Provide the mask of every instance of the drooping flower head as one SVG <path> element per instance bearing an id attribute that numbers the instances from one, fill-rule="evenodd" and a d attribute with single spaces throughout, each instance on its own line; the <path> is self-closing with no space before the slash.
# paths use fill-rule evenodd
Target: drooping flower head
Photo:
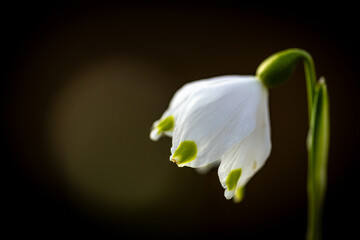
<path id="1" fill-rule="evenodd" d="M 205 168 L 219 164 L 218 173 L 220 182 L 225 190 L 226 199 L 234 198 L 240 200 L 244 186 L 259 169 L 263 166 L 271 151 L 270 128 L 268 105 L 268 90 L 255 76 L 244 76 L 228 75 L 197 81 L 186 84 L 176 92 L 171 101 L 168 108 L 163 114 L 161 118 L 153 124 L 153 128 L 150 134 L 150 138 L 156 141 L 163 135 L 172 136 L 172 144 L 170 160 L 174 162 L 180 167 Z"/>
<path id="2" fill-rule="evenodd" d="M 330 127 L 329 100 L 326 83 L 323 77 L 317 82 L 314 62 L 310 54 L 303 49 L 291 48 L 274 54 L 265 59 L 258 67 L 255 76 L 224 76 L 188 83 L 176 92 L 168 108 L 160 119 L 154 123 L 150 136 L 154 141 L 164 134 L 173 137 L 170 160 L 176 163 L 179 167 L 186 166 L 201 169 L 208 169 L 215 165 L 219 165 L 218 172 L 220 181 L 225 190 L 225 197 L 229 199 L 234 197 L 234 201 L 239 201 L 243 198 L 244 187 L 254 174 L 263 166 L 271 151 L 270 128 L 268 105 L 268 88 L 275 87 L 286 81 L 294 71 L 298 62 L 303 62 L 305 71 L 308 106 L 309 128 L 307 144 L 308 156 L 308 179 L 307 183 L 308 199 L 308 216 L 307 239 L 321 239 L 321 216 L 326 188 L 327 165 L 330 139 Z"/>

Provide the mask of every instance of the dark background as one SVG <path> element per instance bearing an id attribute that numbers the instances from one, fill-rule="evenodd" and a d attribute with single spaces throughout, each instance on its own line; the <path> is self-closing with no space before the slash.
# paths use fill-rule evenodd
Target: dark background
<path id="1" fill-rule="evenodd" d="M 248 183 L 245 200 L 238 205 L 226 200 L 215 169 L 206 175 L 199 175 L 193 169 L 176 167 L 168 161 L 171 143 L 170 139 L 162 139 L 157 143 L 151 142 L 148 135 L 153 122 L 161 116 L 174 92 L 185 83 L 199 79 L 226 74 L 253 74 L 261 61 L 274 52 L 293 47 L 307 49 L 314 58 L 318 76 L 326 76 L 331 106 L 331 139 L 328 190 L 325 206 L 323 230 L 324 239 L 349 239 L 356 231 L 358 181 L 355 176 L 357 170 L 359 126 L 358 33 L 357 11 L 355 6 L 337 2 L 322 4 L 307 2 L 253 4 L 241 1 L 154 2 L 150 3 L 138 2 L 53 1 L 49 2 L 6 3 L 2 7 L 2 50 L 3 68 L 1 72 L 2 124 L 3 217 L 6 230 L 14 236 L 21 235 L 51 237 L 133 236 L 198 237 L 220 236 L 247 239 L 304 239 L 306 230 L 306 183 L 307 161 L 305 142 L 307 134 L 307 116 L 304 71 L 299 65 L 290 81 L 270 91 L 270 107 L 273 149 L 266 166 Z"/>

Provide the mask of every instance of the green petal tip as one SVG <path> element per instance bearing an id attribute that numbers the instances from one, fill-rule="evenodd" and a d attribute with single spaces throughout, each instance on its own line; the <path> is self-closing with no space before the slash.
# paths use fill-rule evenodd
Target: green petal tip
<path id="1" fill-rule="evenodd" d="M 171 114 L 171 116 L 169 116 L 161 120 L 157 126 L 158 132 L 159 135 L 161 132 L 165 132 L 173 130 L 174 126 L 174 118 Z"/>
<path id="2" fill-rule="evenodd" d="M 177 165 L 181 165 L 192 161 L 195 160 L 195 159 L 197 155 L 197 146 L 195 142 L 193 141 L 184 141 L 180 143 L 180 144 L 173 154 L 172 161 L 176 163 Z"/>
<path id="3" fill-rule="evenodd" d="M 238 169 L 232 170 L 229 174 L 226 180 L 226 185 L 228 190 L 230 191 L 234 190 L 241 175 L 243 169 L 239 168 Z"/>

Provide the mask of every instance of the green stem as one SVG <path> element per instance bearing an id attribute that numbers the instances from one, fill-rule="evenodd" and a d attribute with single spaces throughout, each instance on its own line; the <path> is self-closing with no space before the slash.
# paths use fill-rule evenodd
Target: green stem
<path id="1" fill-rule="evenodd" d="M 326 163 L 325 165 L 316 156 L 317 152 L 324 150 L 318 148 L 314 141 L 319 137 L 314 135 L 318 127 L 316 123 L 319 119 L 317 112 L 319 109 L 318 105 L 319 97 L 315 88 L 316 84 L 316 75 L 314 63 L 312 58 L 309 54 L 304 61 L 305 74 L 307 87 L 308 107 L 309 125 L 309 129 L 307 149 L 308 153 L 308 175 L 307 179 L 308 207 L 308 215 L 307 240 L 321 240 L 321 230 L 322 208 L 325 189 L 325 184 L 319 184 L 319 177 L 326 174 Z"/>
<path id="2" fill-rule="evenodd" d="M 307 89 L 308 112 L 309 126 L 309 132 L 307 141 L 308 161 L 307 194 L 308 192 L 308 219 L 307 240 L 319 240 L 321 237 L 321 225 L 322 209 L 326 186 L 326 174 L 330 135 L 329 104 L 327 90 L 325 80 L 317 82 L 314 62 L 310 54 L 302 49 L 292 48 L 273 54 L 262 62 L 257 69 L 256 74 L 257 78 L 268 88 L 275 87 L 286 81 L 291 75 L 299 62 L 303 60 Z"/>
<path id="3" fill-rule="evenodd" d="M 306 82 L 307 90 L 308 111 L 309 121 L 309 126 L 310 126 L 312 110 L 312 105 L 314 97 L 314 92 L 316 81 L 316 74 L 315 69 L 314 62 L 311 56 L 311 55 L 304 51 L 303 55 L 304 57 L 304 66 Z"/>
<path id="4" fill-rule="evenodd" d="M 321 78 L 315 87 L 310 126 L 308 138 L 308 162 L 309 160 L 308 180 L 309 216 L 307 238 L 309 240 L 317 240 L 321 239 L 321 219 L 326 188 L 327 176 L 327 165 L 329 148 L 330 132 L 329 101 L 325 79 Z"/>

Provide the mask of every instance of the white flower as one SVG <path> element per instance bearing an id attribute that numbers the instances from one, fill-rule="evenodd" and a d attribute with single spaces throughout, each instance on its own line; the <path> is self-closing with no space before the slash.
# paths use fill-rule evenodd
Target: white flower
<path id="1" fill-rule="evenodd" d="M 220 163 L 218 171 L 219 179 L 225 190 L 225 197 L 230 200 L 235 194 L 235 199 L 240 200 L 243 188 L 255 173 L 263 166 L 271 151 L 270 126 L 268 107 L 268 90 L 256 77 L 252 76 L 223 76 L 192 82 L 185 85 L 176 92 L 169 106 L 160 119 L 154 123 L 150 136 L 151 140 L 157 140 L 163 134 L 173 137 L 170 160 L 176 163 L 179 167 L 186 166 L 196 168 L 206 168 Z"/>

